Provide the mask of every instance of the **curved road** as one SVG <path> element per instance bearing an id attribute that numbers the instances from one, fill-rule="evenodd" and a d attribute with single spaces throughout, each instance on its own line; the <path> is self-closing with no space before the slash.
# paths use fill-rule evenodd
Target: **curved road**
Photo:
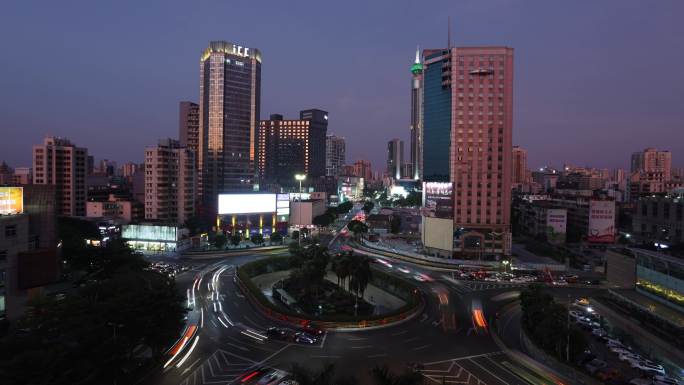
<path id="1" fill-rule="evenodd" d="M 185 289 L 191 309 L 188 315 L 188 324 L 197 326 L 197 334 L 188 339 L 182 351 L 157 375 L 147 381 L 156 384 L 185 385 L 240 383 L 240 379 L 255 367 L 271 367 L 287 371 L 294 362 L 314 370 L 329 362 L 336 364 L 338 374 L 353 374 L 366 383 L 369 369 L 378 364 L 387 364 L 395 371 L 405 370 L 407 364 L 418 362 L 424 365 L 423 374 L 433 383 L 488 384 L 528 384 L 529 371 L 503 352 L 488 333 L 486 323 L 491 321 L 501 306 L 509 302 L 523 284 L 516 284 L 452 280 L 447 273 L 434 271 L 404 262 L 390 261 L 392 267 L 376 264 L 380 268 L 397 275 L 411 276 L 418 273 L 427 276 L 430 280 L 416 283 L 426 298 L 426 308 L 422 314 L 407 322 L 382 329 L 353 332 L 327 332 L 316 345 L 304 345 L 260 338 L 265 329 L 271 326 L 281 326 L 261 315 L 244 297 L 234 282 L 235 267 L 257 258 L 288 253 L 282 250 L 254 251 L 217 260 L 193 261 L 193 269 L 177 277 L 178 286 Z M 506 312 L 499 321 L 507 342 L 516 343 L 519 329 L 514 312 Z M 400 265 L 412 271 L 408 275 L 397 270 Z"/>

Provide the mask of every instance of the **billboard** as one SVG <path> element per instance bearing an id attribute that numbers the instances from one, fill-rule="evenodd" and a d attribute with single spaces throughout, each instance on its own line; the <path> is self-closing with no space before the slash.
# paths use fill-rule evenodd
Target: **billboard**
<path id="1" fill-rule="evenodd" d="M 165 226 L 141 224 L 140 225 L 130 224 L 122 226 L 122 238 L 126 239 L 126 240 L 168 242 L 175 242 L 178 240 L 177 231 L 177 227 L 173 226 Z"/>
<path id="2" fill-rule="evenodd" d="M 546 217 L 546 237 L 549 242 L 554 243 L 563 243 L 566 241 L 567 225 L 567 209 L 548 209 Z"/>
<path id="3" fill-rule="evenodd" d="M 0 187 L 0 215 L 10 215 L 19 214 L 23 213 L 23 187 Z"/>
<path id="4" fill-rule="evenodd" d="M 588 242 L 599 243 L 615 243 L 615 201 L 609 201 L 591 200 L 589 207 L 589 217 L 587 239 Z"/>
<path id="5" fill-rule="evenodd" d="M 276 214 L 280 216 L 283 215 L 289 215 L 290 213 L 290 199 L 289 194 L 277 194 L 276 210 Z"/>
<path id="6" fill-rule="evenodd" d="M 422 215 L 427 217 L 448 218 L 453 219 L 454 210 L 453 189 L 453 183 L 449 182 L 423 182 L 423 204 Z"/>
<path id="7" fill-rule="evenodd" d="M 218 215 L 233 214 L 276 213 L 276 194 L 267 194 L 254 193 L 250 194 L 219 194 L 218 199 Z"/>

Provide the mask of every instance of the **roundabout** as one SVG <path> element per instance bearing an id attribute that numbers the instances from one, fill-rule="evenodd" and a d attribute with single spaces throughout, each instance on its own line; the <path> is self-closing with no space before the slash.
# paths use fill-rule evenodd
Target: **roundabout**
<path id="1" fill-rule="evenodd" d="M 188 324 L 197 326 L 197 341 L 191 352 L 188 347 L 170 364 L 147 382 L 157 384 L 207 384 L 252 383 L 243 379 L 255 370 L 277 369 L 286 373 L 296 364 L 313 371 L 320 370 L 325 364 L 334 364 L 338 374 L 353 375 L 363 384 L 371 383 L 369 371 L 376 365 L 387 365 L 392 372 L 401 373 L 409 367 L 418 367 L 426 383 L 475 384 L 530 384 L 529 378 L 554 376 L 548 368 L 531 365 L 509 350 L 501 341 L 515 349 L 519 339 L 519 315 L 511 305 L 524 284 L 500 284 L 454 280 L 445 272 L 398 260 L 376 266 L 374 271 L 403 279 L 418 275 L 426 278 L 412 282 L 420 294 L 422 306 L 411 316 L 383 325 L 357 325 L 350 327 L 326 325 L 320 320 L 313 321 L 325 331 L 312 343 L 300 343 L 287 339 L 266 338 L 266 331 L 273 327 L 283 328 L 294 334 L 309 320 L 292 314 L 269 313 L 269 309 L 258 298 L 250 298 L 250 292 L 241 281 L 239 272 L 242 266 L 255 260 L 289 255 L 287 250 L 253 251 L 249 254 L 209 260 L 194 260 L 194 269 L 177 278 L 178 287 L 185 287 L 192 309 L 188 315 Z"/>

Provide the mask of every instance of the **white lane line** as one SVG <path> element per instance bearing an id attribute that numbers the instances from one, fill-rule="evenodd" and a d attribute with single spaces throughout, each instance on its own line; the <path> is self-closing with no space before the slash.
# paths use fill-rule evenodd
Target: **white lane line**
<path id="1" fill-rule="evenodd" d="M 418 337 L 414 337 L 407 339 L 402 342 L 406 343 L 418 340 L 420 338 Z"/>
<path id="2" fill-rule="evenodd" d="M 328 333 L 326 332 L 325 332 L 322 342 L 320 346 L 321 350 L 322 349 L 324 348 Z"/>
<path id="3" fill-rule="evenodd" d="M 248 352 L 251 351 L 248 348 L 231 343 L 227 343 L 225 344 L 241 350 Z"/>
<path id="4" fill-rule="evenodd" d="M 216 327 L 218 327 L 218 325 L 212 318 L 211 323 Z"/>
<path id="5" fill-rule="evenodd" d="M 420 350 L 427 348 L 431 346 L 431 344 L 426 344 L 428 345 L 425 345 L 411 349 L 415 351 Z"/>
<path id="6" fill-rule="evenodd" d="M 348 338 L 349 341 L 358 341 L 367 340 L 367 338 L 360 337 L 356 337 L 354 338 Z"/>
<path id="7" fill-rule="evenodd" d="M 228 328 L 228 325 L 219 317 L 221 316 L 217 317 L 220 323 L 226 328 Z"/>
<path id="8" fill-rule="evenodd" d="M 200 327 L 201 329 L 204 325 L 204 315 L 203 308 L 201 308 L 201 318 Z"/>
<path id="9" fill-rule="evenodd" d="M 371 345 L 364 345 L 362 346 L 351 346 L 352 349 L 366 349 L 374 347 Z"/>
<path id="10" fill-rule="evenodd" d="M 486 368 L 475 361 L 471 359 L 467 360 L 470 362 L 471 362 L 498 380 L 504 384 L 509 385 L 509 383 L 505 381 L 496 375 Z"/>
<path id="11" fill-rule="evenodd" d="M 312 355 L 311 358 L 320 359 L 338 359 L 342 357 L 338 355 L 337 355 Z"/>
<path id="12" fill-rule="evenodd" d="M 200 361 L 200 358 L 199 358 L 191 364 L 185 369 L 184 368 L 183 372 L 180 374 L 183 375 L 189 371 L 192 367 Z"/>
<path id="13" fill-rule="evenodd" d="M 428 366 L 432 365 L 449 362 L 455 362 L 463 360 L 467 360 L 469 359 L 483 357 L 500 355 L 501 354 L 505 354 L 501 351 L 497 351 L 493 352 L 487 353 L 482 354 L 466 356 L 450 359 L 438 361 L 426 363 L 423 364 Z"/>

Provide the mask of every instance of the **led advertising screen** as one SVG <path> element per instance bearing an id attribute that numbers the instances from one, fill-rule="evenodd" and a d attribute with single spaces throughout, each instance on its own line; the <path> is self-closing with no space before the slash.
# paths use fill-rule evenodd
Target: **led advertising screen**
<path id="1" fill-rule="evenodd" d="M 424 216 L 442 218 L 452 219 L 453 217 L 454 204 L 453 197 L 453 184 L 450 182 L 423 182 L 423 207 L 422 212 Z"/>
<path id="2" fill-rule="evenodd" d="M 615 243 L 615 201 L 607 201 L 591 200 L 589 210 L 589 219 L 587 239 L 588 242 L 599 243 Z"/>
<path id="3" fill-rule="evenodd" d="M 218 215 L 235 214 L 269 213 L 276 213 L 276 194 L 220 194 L 218 197 Z"/>
<path id="4" fill-rule="evenodd" d="M 129 224 L 129 225 L 122 225 L 122 238 L 129 240 L 144 241 L 167 241 L 174 242 L 178 240 L 177 235 L 177 228 L 173 226 L 140 225 Z"/>
<path id="5" fill-rule="evenodd" d="M 0 215 L 12 215 L 19 214 L 23 213 L 23 187 L 0 187 Z"/>

